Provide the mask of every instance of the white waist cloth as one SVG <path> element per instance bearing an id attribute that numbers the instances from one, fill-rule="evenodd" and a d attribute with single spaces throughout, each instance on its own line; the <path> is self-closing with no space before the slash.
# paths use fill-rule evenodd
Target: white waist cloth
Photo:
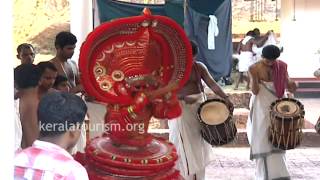
<path id="1" fill-rule="evenodd" d="M 201 103 L 201 99 L 195 103 L 191 104 L 187 104 L 183 101 L 180 101 L 183 109 L 182 114 L 179 118 L 168 121 L 169 129 L 169 139 L 175 146 L 177 150 L 179 157 L 176 167 L 180 172 L 183 177 L 187 177 L 189 175 L 198 173 L 204 169 L 213 159 L 213 155 L 212 146 L 205 141 L 202 137 L 200 132 L 201 128 L 199 121 L 197 118 L 197 112 L 198 108 Z"/>
<path id="2" fill-rule="evenodd" d="M 15 135 L 14 150 L 16 151 L 20 149 L 21 149 L 22 132 L 22 128 L 20 119 L 19 106 L 19 99 L 15 100 L 14 101 L 14 107 L 15 115 L 14 113 L 15 118 L 14 116 L 15 128 Z"/>
<path id="3" fill-rule="evenodd" d="M 285 151 L 278 149 L 274 148 L 268 139 L 268 129 L 271 123 L 269 112 L 269 108 L 272 102 L 277 99 L 274 93 L 274 89 L 273 82 L 265 82 L 264 85 L 260 85 L 260 89 L 258 94 L 251 97 L 250 102 L 250 114 L 248 118 L 247 125 L 247 134 L 250 145 L 250 159 L 256 159 L 257 166 L 256 167 L 256 179 L 260 179 L 264 180 L 282 178 L 288 178 L 289 174 L 285 162 L 285 157 L 284 155 Z"/>
<path id="4" fill-rule="evenodd" d="M 105 120 L 105 116 L 107 112 L 107 109 L 105 104 L 102 104 L 98 102 L 86 102 L 88 108 L 89 122 L 89 138 L 92 139 L 103 134 L 105 130 L 105 123 L 104 125 Z"/>
<path id="5" fill-rule="evenodd" d="M 249 51 L 241 51 L 239 57 L 239 72 L 247 72 L 249 67 L 253 64 L 255 63 L 253 56 L 253 53 Z"/>
<path id="6" fill-rule="evenodd" d="M 85 121 L 89 121 L 87 128 L 85 122 L 84 122 L 82 127 L 81 130 L 81 134 L 79 139 L 77 143 L 73 149 L 73 154 L 77 152 L 78 151 L 83 153 L 85 149 L 86 145 L 86 136 L 87 138 L 86 131 L 88 128 L 89 132 L 89 138 L 92 139 L 103 134 L 105 126 L 104 121 L 104 117 L 106 113 L 106 105 L 101 104 L 96 102 L 86 102 L 88 108 L 88 112 L 86 116 Z"/>

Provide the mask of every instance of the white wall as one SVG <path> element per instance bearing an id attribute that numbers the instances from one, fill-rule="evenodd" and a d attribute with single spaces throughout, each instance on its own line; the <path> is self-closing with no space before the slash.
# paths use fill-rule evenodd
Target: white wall
<path id="1" fill-rule="evenodd" d="M 295 17 L 296 21 L 293 21 L 294 13 L 294 0 L 281 0 L 281 43 L 284 47 L 284 51 L 281 57 L 284 61 L 288 63 L 288 69 L 290 77 L 313 77 L 313 73 L 316 69 L 320 67 L 319 59 L 320 55 L 314 54 L 320 47 L 320 0 L 296 0 Z"/>
<path id="2" fill-rule="evenodd" d="M 0 179 L 10 180 L 13 179 L 13 167 L 14 145 L 14 114 L 13 107 L 14 109 L 13 96 L 13 73 L 14 61 L 12 52 L 13 42 L 12 34 L 13 30 L 12 26 L 13 16 L 12 9 L 13 5 L 12 1 L 2 1 L 0 8 L 0 22 L 1 26 L 0 31 L 0 36 L 1 44 L 0 42 L 1 55 L 0 78 L 1 85 L 0 102 L 0 112 L 1 116 L 0 135 Z"/>
<path id="3" fill-rule="evenodd" d="M 71 19 L 70 24 L 71 32 L 77 37 L 78 43 L 77 41 L 75 52 L 72 58 L 74 61 L 78 62 L 79 55 L 80 51 L 79 50 L 83 42 L 88 34 L 92 31 L 93 27 L 93 23 L 92 6 L 93 6 L 92 2 L 96 0 L 71 0 L 70 3 L 71 15 Z"/>

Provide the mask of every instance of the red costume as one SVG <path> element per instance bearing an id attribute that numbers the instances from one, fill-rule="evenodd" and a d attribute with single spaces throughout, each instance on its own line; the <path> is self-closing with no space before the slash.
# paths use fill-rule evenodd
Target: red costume
<path id="1" fill-rule="evenodd" d="M 143 15 L 139 16 L 119 19 L 103 24 L 91 32 L 81 47 L 79 63 L 82 83 L 87 93 L 94 97 L 98 100 L 108 104 L 105 119 L 106 126 L 105 133 L 102 137 L 98 137 L 89 142 L 86 149 L 85 159 L 89 176 L 93 179 L 126 179 L 130 178 L 159 179 L 178 179 L 180 173 L 172 168 L 178 156 L 173 145 L 163 139 L 154 137 L 147 132 L 149 123 L 152 116 L 163 119 L 178 117 L 182 112 L 175 94 L 178 88 L 171 88 L 170 84 L 177 84 L 180 88 L 186 81 L 191 72 L 192 56 L 190 44 L 182 28 L 169 18 L 161 16 L 153 16 L 148 10 L 144 10 Z"/>

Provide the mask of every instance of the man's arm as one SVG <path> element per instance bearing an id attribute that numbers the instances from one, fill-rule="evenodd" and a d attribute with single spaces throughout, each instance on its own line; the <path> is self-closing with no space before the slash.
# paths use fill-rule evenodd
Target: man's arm
<path id="1" fill-rule="evenodd" d="M 71 60 L 71 63 L 68 63 L 72 66 L 71 69 L 75 71 L 73 72 L 75 76 L 75 82 L 76 86 L 70 89 L 70 92 L 74 94 L 81 92 L 85 91 L 84 90 L 83 87 L 80 82 L 80 75 L 79 70 L 76 63 L 75 62 Z"/>
<path id="2" fill-rule="evenodd" d="M 200 71 L 200 73 L 201 77 L 212 91 L 216 94 L 222 98 L 226 100 L 229 105 L 233 105 L 232 104 L 228 97 L 221 88 L 216 82 L 210 74 L 207 68 L 204 64 L 201 63 L 197 63 L 195 64 Z M 201 83 L 200 81 L 199 83 Z"/>
<path id="3" fill-rule="evenodd" d="M 167 85 L 158 89 L 152 91 L 146 92 L 145 93 L 147 97 L 151 100 L 154 100 L 156 98 L 166 94 L 167 93 L 168 93 L 178 88 L 178 82 L 174 81 L 175 82 L 171 82 Z"/>
<path id="4" fill-rule="evenodd" d="M 290 78 L 288 74 L 288 71 L 287 74 L 287 88 L 290 93 L 294 93 L 296 91 L 297 87 L 296 83 L 292 80 Z"/>
<path id="5" fill-rule="evenodd" d="M 243 40 L 241 40 L 238 45 L 237 48 L 237 54 L 240 54 L 241 46 L 241 44 Z"/>
<path id="6" fill-rule="evenodd" d="M 271 31 L 269 31 L 263 36 L 260 37 L 262 38 L 256 39 L 253 41 L 255 45 L 256 43 L 257 47 L 259 47 L 259 48 L 263 46 L 268 39 L 269 35 Z"/>
<path id="7" fill-rule="evenodd" d="M 253 65 L 249 67 L 249 73 L 251 80 L 251 89 L 253 94 L 256 95 L 258 94 L 260 89 L 259 86 L 259 78 L 256 66 L 254 65 Z"/>
<path id="8" fill-rule="evenodd" d="M 22 138 L 23 136 L 22 148 L 26 148 L 32 145 L 34 141 L 38 138 L 39 134 L 38 122 L 37 115 L 37 106 L 36 102 L 22 102 L 20 105 L 19 109 L 20 115 L 20 119 L 22 127 Z"/>

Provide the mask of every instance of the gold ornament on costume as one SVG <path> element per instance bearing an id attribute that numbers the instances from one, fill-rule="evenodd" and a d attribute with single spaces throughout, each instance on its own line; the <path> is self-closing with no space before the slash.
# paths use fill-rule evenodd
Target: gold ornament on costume
<path id="1" fill-rule="evenodd" d="M 119 70 L 116 70 L 112 72 L 112 79 L 115 81 L 122 81 L 124 78 L 124 73 L 123 72 Z"/>
<path id="2" fill-rule="evenodd" d="M 103 91 L 109 91 L 112 87 L 111 81 L 110 83 L 108 80 L 104 80 L 99 83 L 100 87 Z"/>
<path id="3" fill-rule="evenodd" d="M 98 62 L 94 67 L 94 74 L 96 78 L 100 76 L 102 76 L 106 74 L 106 70 L 105 67 L 101 66 Z"/>

